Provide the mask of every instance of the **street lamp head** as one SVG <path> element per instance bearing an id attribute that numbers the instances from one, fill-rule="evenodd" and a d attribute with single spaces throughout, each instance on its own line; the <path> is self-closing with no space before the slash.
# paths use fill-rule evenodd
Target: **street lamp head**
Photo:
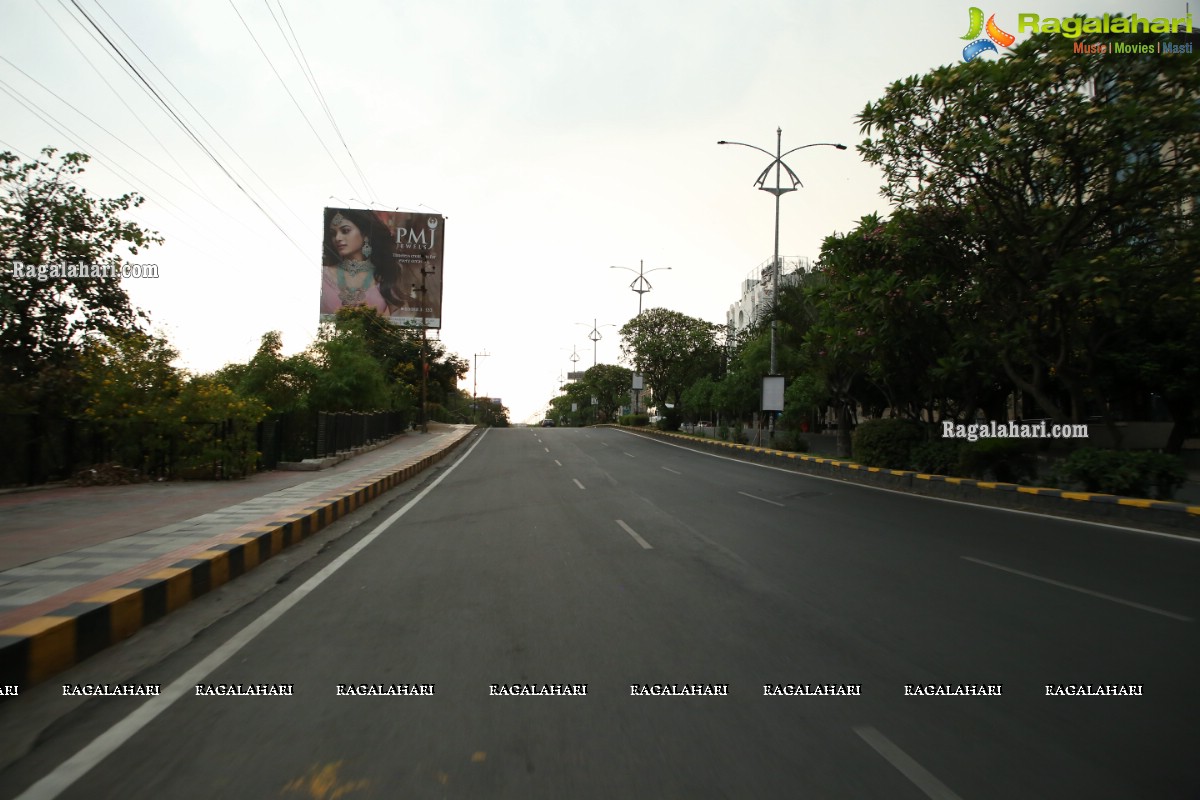
<path id="1" fill-rule="evenodd" d="M 719 145 L 723 145 L 728 144 L 728 142 L 724 140 L 721 140 L 716 143 Z"/>
<path id="2" fill-rule="evenodd" d="M 834 144 L 835 148 L 841 150 L 846 150 L 847 148 L 848 147 L 842 144 Z"/>

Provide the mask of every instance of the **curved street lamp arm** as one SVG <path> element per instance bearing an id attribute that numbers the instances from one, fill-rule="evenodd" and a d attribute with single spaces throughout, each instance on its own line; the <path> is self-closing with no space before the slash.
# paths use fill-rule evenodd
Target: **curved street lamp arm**
<path id="1" fill-rule="evenodd" d="M 744 146 L 760 151 L 774 159 L 777 155 L 768 151 L 758 146 L 746 143 L 722 140 L 721 140 L 716 143 L 722 145 L 728 144 Z"/>
<path id="2" fill-rule="evenodd" d="M 848 148 L 845 145 L 836 143 L 827 143 L 823 142 L 821 143 L 813 143 L 794 148 L 782 154 L 780 157 L 781 158 L 799 150 L 805 149 L 809 147 L 818 146 L 832 146 L 840 150 L 844 150 Z"/>

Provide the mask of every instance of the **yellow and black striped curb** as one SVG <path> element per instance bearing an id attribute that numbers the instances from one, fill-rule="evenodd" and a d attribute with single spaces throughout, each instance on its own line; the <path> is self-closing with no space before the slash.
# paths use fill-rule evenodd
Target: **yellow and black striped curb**
<path id="1" fill-rule="evenodd" d="M 710 449 L 723 449 L 740 458 L 787 467 L 801 472 L 908 491 L 914 493 L 1012 509 L 1037 511 L 1091 521 L 1129 521 L 1155 524 L 1179 533 L 1200 537 L 1200 506 L 1166 501 L 1030 486 L 864 466 L 850 461 L 809 455 L 637 427 L 635 433 L 679 440 Z"/>
<path id="2" fill-rule="evenodd" d="M 450 432 L 451 439 L 440 450 L 357 484 L 259 528 L 247 530 L 243 535 L 223 541 L 178 562 L 0 632 L 0 686 L 28 687 L 37 684 L 133 634 L 198 597 L 247 572 L 289 546 L 299 542 L 428 468 L 453 450 L 471 433 L 471 429 Z"/>

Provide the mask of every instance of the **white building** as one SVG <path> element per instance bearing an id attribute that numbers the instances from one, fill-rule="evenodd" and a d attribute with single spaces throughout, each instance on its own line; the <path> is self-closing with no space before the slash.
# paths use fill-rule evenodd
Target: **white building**
<path id="1" fill-rule="evenodd" d="M 768 259 L 748 273 L 741 285 L 741 298 L 731 305 L 727 313 L 727 328 L 735 335 L 753 324 L 771 307 L 773 290 L 772 279 L 773 259 Z M 794 282 L 800 274 L 811 271 L 811 261 L 805 257 L 786 257 L 780 256 L 781 268 L 779 283 L 780 289 Z"/>

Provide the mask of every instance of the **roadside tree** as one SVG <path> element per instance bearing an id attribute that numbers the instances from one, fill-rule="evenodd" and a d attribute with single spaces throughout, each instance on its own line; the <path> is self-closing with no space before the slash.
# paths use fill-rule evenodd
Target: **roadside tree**
<path id="1" fill-rule="evenodd" d="M 656 308 L 645 311 L 625 324 L 620 330 L 622 354 L 644 375 L 646 383 L 659 404 L 659 413 L 664 417 L 669 428 L 677 428 L 681 417 L 681 400 L 683 391 L 702 376 L 716 374 L 719 368 L 721 353 L 719 337 L 724 331 L 721 326 L 663 308 Z"/>
<path id="2" fill-rule="evenodd" d="M 1160 306 L 1172 317 L 1200 316 L 1194 292 L 1197 228 L 1193 217 L 1200 190 L 1200 104 L 1195 103 L 1195 87 L 1200 84 L 1200 62 L 1193 58 L 1080 58 L 1072 44 L 1099 44 L 1097 34 L 1074 39 L 1047 33 L 1034 35 L 998 61 L 980 59 L 898 81 L 858 116 L 866 138 L 858 148 L 864 158 L 885 171 L 884 195 L 904 208 L 961 209 L 962 232 L 977 255 L 964 301 L 982 310 L 977 320 L 1007 378 L 1058 422 L 1081 422 L 1101 397 L 1106 377 L 1100 367 L 1125 346 L 1140 308 Z M 1124 36 L 1130 43 L 1149 43 L 1160 35 Z"/>

